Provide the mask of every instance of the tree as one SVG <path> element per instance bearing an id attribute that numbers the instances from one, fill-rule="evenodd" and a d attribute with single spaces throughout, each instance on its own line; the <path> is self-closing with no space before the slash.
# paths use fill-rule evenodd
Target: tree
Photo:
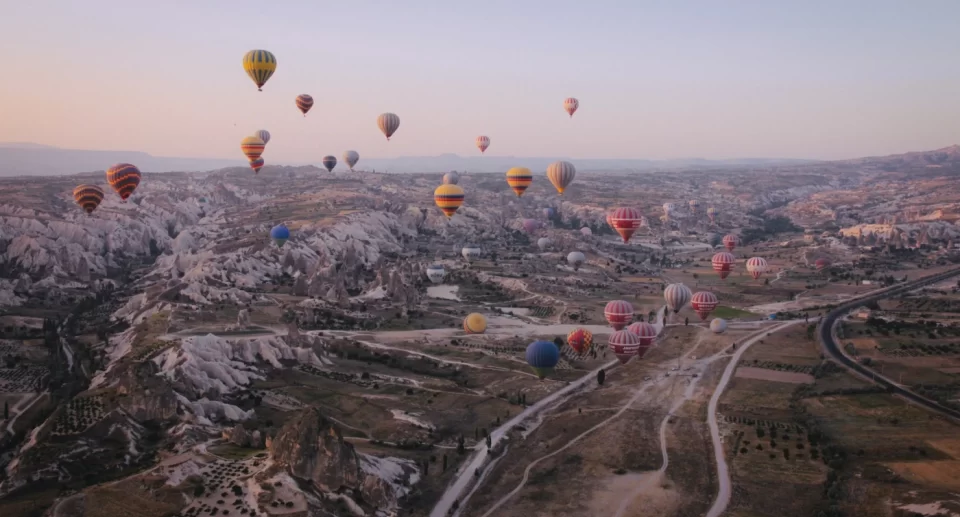
<path id="1" fill-rule="evenodd" d="M 605 370 L 601 369 L 598 373 L 597 375 L 597 379 L 598 385 L 603 385 L 605 378 Z"/>
<path id="2" fill-rule="evenodd" d="M 442 458 L 442 470 L 444 473 L 447 468 L 448 458 L 446 454 L 444 454 Z"/>
<path id="3" fill-rule="evenodd" d="M 684 325 L 687 326 L 688 326 L 689 322 L 689 318 L 687 316 L 684 321 Z"/>
<path id="4" fill-rule="evenodd" d="M 563 339 L 560 337 L 556 337 L 553 341 L 559 350 L 563 347 L 564 343 Z"/>
<path id="5" fill-rule="evenodd" d="M 4 404 L 4 408 L 3 415 L 5 420 L 9 419 L 9 406 L 7 401 L 5 401 Z"/>

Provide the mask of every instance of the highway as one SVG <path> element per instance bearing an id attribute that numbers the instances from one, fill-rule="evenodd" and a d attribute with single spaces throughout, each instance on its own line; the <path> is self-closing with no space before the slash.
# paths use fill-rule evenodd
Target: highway
<path id="1" fill-rule="evenodd" d="M 884 289 L 858 299 L 842 304 L 830 312 L 822 319 L 818 332 L 820 342 L 826 353 L 837 362 L 866 379 L 885 387 L 891 392 L 915 404 L 926 408 L 955 421 L 960 423 L 960 411 L 949 408 L 909 390 L 861 364 L 846 354 L 837 340 L 835 333 L 836 323 L 841 317 L 855 309 L 869 303 L 917 289 L 921 287 L 939 282 L 960 274 L 960 267 L 948 271 Z"/>

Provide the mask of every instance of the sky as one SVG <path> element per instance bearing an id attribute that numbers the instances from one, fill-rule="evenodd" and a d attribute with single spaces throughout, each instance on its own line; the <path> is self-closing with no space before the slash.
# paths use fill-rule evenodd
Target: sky
<path id="1" fill-rule="evenodd" d="M 368 157 L 475 155 L 478 134 L 492 138 L 488 155 L 579 158 L 727 158 L 760 157 L 838 159 L 932 149 L 960 143 L 960 2 L 954 0 L 728 1 L 562 0 L 409 1 L 231 0 L 141 2 L 113 0 L 10 2 L 3 6 L 4 27 L 0 45 L 10 76 L 0 83 L 0 142 L 33 142 L 67 148 L 144 151 L 157 156 L 240 158 L 239 140 L 260 128 L 273 135 L 264 157 L 272 163 L 313 161 L 351 148 Z M 279 68 L 260 93 L 242 69 L 242 57 L 251 48 L 275 53 Z M 389 111 L 400 115 L 401 127 L 388 143 L 375 125 L 378 114 Z M 312 94 L 316 105 L 304 118 L 293 103 L 298 93 Z M 570 120 L 561 104 L 569 95 L 580 99 L 580 109 Z"/>

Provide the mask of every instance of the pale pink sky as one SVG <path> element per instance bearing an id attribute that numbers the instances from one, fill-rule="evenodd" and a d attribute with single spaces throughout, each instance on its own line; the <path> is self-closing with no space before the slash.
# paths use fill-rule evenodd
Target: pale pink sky
<path id="1" fill-rule="evenodd" d="M 34 142 L 71 148 L 145 151 L 160 156 L 240 158 L 239 139 L 262 127 L 271 131 L 270 155 L 279 161 L 313 161 L 354 148 L 365 157 L 477 153 L 473 139 L 482 133 L 493 139 L 488 154 L 580 158 L 768 157 L 841 158 L 936 148 L 960 142 L 960 34 L 956 30 L 960 1 L 901 2 L 896 0 L 685 2 L 527 0 L 468 2 L 354 0 L 350 2 L 216 0 L 147 2 L 108 0 L 7 3 L 0 46 L 9 76 L 0 83 L 0 141 Z M 277 55 L 279 69 L 260 94 L 241 68 L 242 54 L 257 47 Z M 375 126 L 376 116 L 385 110 L 399 114 L 402 127 L 388 144 Z M 297 93 L 311 93 L 317 103 L 305 120 L 292 103 Z M 579 97 L 582 107 L 570 121 L 560 105 L 566 96 Z"/>

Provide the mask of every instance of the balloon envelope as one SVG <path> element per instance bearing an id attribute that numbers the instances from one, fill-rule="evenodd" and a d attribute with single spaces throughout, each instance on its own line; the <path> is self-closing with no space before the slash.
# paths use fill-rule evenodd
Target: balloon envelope
<path id="1" fill-rule="evenodd" d="M 74 188 L 73 195 L 75 202 L 89 214 L 90 214 L 97 208 L 104 198 L 104 193 L 102 189 L 94 185 L 82 184 Z"/>
<path id="2" fill-rule="evenodd" d="M 536 373 L 539 379 L 543 379 L 557 364 L 560 358 L 559 350 L 553 342 L 541 340 L 529 344 L 525 354 L 527 362 Z"/>
<path id="3" fill-rule="evenodd" d="M 464 331 L 469 334 L 477 334 L 485 332 L 487 324 L 486 318 L 482 314 L 476 313 L 472 313 L 464 318 L 463 325 Z"/>
<path id="4" fill-rule="evenodd" d="M 270 234 L 271 239 L 276 243 L 278 247 L 282 247 L 285 242 L 289 239 L 290 235 L 289 229 L 283 224 L 279 224 L 271 229 Z"/>
<path id="5" fill-rule="evenodd" d="M 106 170 L 106 177 L 108 183 L 121 198 L 125 202 L 137 188 L 141 180 L 141 173 L 137 167 L 128 163 L 118 163 Z"/>
<path id="6" fill-rule="evenodd" d="M 243 59 L 243 67 L 248 76 L 254 81 L 260 91 L 262 91 L 262 87 L 274 73 L 277 67 L 277 61 L 275 57 L 271 52 L 264 50 L 251 50 L 246 53 Z"/>

